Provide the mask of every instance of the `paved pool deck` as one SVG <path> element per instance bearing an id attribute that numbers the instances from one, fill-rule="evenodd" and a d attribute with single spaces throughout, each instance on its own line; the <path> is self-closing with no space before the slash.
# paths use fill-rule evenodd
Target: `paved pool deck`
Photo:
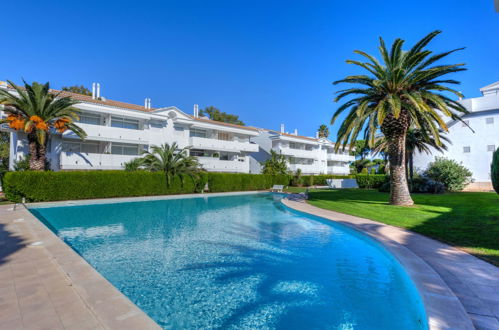
<path id="1" fill-rule="evenodd" d="M 499 330 L 499 268 L 451 246 L 401 228 L 388 225 L 370 220 L 323 209 L 310 205 L 299 195 L 291 195 L 282 202 L 291 209 L 325 218 L 337 222 L 367 234 L 385 246 L 402 264 L 416 285 L 422 297 L 428 316 L 430 329 L 466 329 Z"/>
<path id="2" fill-rule="evenodd" d="M 0 210 L 0 330 L 33 329 L 55 330 L 60 329 L 161 329 L 158 325 L 104 278 L 84 260 L 37 219 L 22 205 L 1 205 Z"/>

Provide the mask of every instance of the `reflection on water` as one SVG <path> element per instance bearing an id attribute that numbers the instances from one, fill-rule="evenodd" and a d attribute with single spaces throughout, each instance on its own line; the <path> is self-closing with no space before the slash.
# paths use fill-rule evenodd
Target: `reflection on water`
<path id="1" fill-rule="evenodd" d="M 263 194 L 226 197 L 217 197 L 38 209 L 33 212 L 45 221 L 104 276 L 161 325 L 165 328 L 259 328 L 304 329 L 416 329 L 426 328 L 423 321 L 425 317 L 419 297 L 399 266 L 383 251 L 366 239 L 329 223 L 289 212 L 280 204 L 278 195 Z"/>

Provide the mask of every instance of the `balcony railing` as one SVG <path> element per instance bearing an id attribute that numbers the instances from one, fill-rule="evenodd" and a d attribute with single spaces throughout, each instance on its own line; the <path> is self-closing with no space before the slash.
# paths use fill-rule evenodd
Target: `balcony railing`
<path id="1" fill-rule="evenodd" d="M 311 164 L 289 164 L 288 167 L 290 170 L 294 172 L 299 169 L 301 170 L 302 174 L 321 174 L 322 171 L 319 165 Z"/>
<path id="2" fill-rule="evenodd" d="M 282 153 L 284 155 L 298 158 L 317 159 L 320 151 L 318 150 L 314 150 L 296 149 L 281 147 L 273 147 L 272 149 L 278 153 Z"/>
<path id="3" fill-rule="evenodd" d="M 197 157 L 199 162 L 207 171 L 218 172 L 228 172 L 245 173 L 249 173 L 249 161 L 244 161 L 244 162 L 236 160 L 221 160 L 217 158 L 209 157 Z"/>
<path id="4" fill-rule="evenodd" d="M 194 149 L 216 150 L 219 151 L 230 151 L 238 153 L 242 151 L 245 152 L 257 152 L 259 148 L 257 144 L 252 143 L 248 142 L 230 141 L 221 140 L 208 138 L 196 137 L 190 137 L 190 146 Z"/>
<path id="5" fill-rule="evenodd" d="M 148 143 L 149 137 L 148 131 L 144 130 L 137 130 L 106 126 L 99 125 L 95 125 L 80 123 L 76 124 L 85 131 L 87 135 L 87 139 L 92 140 L 115 141 L 132 141 L 136 143 Z M 66 131 L 63 136 L 70 138 L 78 138 L 75 134 L 69 131 Z"/>
<path id="6" fill-rule="evenodd" d="M 124 163 L 141 156 L 135 155 L 124 155 L 108 154 L 86 153 L 82 153 L 62 152 L 60 155 L 60 168 L 63 169 L 124 169 Z"/>
<path id="7" fill-rule="evenodd" d="M 349 166 L 328 166 L 327 169 L 328 174 L 345 175 L 350 174 L 350 170 Z"/>
<path id="8" fill-rule="evenodd" d="M 327 156 L 327 160 L 330 161 L 337 161 L 350 162 L 355 161 L 355 156 L 340 154 L 328 153 Z"/>

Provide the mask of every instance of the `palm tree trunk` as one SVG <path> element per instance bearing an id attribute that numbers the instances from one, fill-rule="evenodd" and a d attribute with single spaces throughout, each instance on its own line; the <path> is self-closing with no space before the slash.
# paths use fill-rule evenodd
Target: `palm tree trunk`
<path id="1" fill-rule="evenodd" d="M 389 147 L 390 177 L 390 204 L 406 206 L 414 204 L 410 195 L 407 182 L 407 177 L 405 159 L 405 143 L 406 135 L 405 132 L 392 135 L 392 139 L 390 140 Z"/>
<path id="2" fill-rule="evenodd" d="M 30 158 L 29 164 L 31 170 L 44 170 L 46 161 L 46 145 L 41 145 L 37 142 L 36 137 L 28 135 Z"/>
<path id="3" fill-rule="evenodd" d="M 413 181 L 414 175 L 414 168 L 413 153 L 409 153 L 409 174 L 411 182 Z"/>

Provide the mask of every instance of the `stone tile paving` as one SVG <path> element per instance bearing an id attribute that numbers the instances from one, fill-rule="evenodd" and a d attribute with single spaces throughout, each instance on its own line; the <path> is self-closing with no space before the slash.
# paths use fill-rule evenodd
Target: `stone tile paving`
<path id="1" fill-rule="evenodd" d="M 318 208 L 306 203 L 301 195 L 293 195 L 282 201 L 287 206 L 300 211 L 320 216 L 346 225 L 366 233 L 375 238 L 386 246 L 402 263 L 418 287 L 422 295 L 427 311 L 431 328 L 440 329 L 464 329 L 473 328 L 487 330 L 499 330 L 499 268 L 460 250 L 421 235 L 399 228 L 366 219 Z M 462 317 L 465 310 L 467 320 Z"/>
<path id="2" fill-rule="evenodd" d="M 124 296 L 70 248 L 20 204 L 14 209 L 13 205 L 1 205 L 0 210 L 0 330 L 33 329 L 159 329 L 158 325 Z"/>

